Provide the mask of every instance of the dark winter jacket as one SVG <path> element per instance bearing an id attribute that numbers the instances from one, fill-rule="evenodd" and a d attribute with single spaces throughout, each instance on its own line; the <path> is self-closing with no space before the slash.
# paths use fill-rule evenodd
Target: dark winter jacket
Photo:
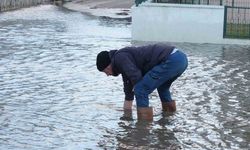
<path id="1" fill-rule="evenodd" d="M 155 44 L 153 45 L 144 46 L 138 47 L 126 47 L 119 50 L 113 50 L 109 52 L 111 59 L 112 68 L 113 70 L 113 74 L 116 76 L 120 74 L 122 74 L 123 81 L 124 85 L 125 99 L 128 100 L 133 100 L 134 98 L 133 88 L 136 83 L 141 80 L 146 73 L 156 65 L 157 65 L 165 59 L 168 57 L 175 47 L 166 45 L 164 44 Z"/>

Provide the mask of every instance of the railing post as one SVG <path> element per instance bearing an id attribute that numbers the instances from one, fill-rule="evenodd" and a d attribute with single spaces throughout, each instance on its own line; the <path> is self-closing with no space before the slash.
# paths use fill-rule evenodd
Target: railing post
<path id="1" fill-rule="evenodd" d="M 250 39 L 250 23 L 248 24 L 249 26 L 248 31 L 249 29 L 249 34 L 248 38 Z"/>
<path id="2" fill-rule="evenodd" d="M 224 6 L 224 25 L 223 34 L 223 38 L 227 37 L 226 36 L 227 26 L 227 10 L 228 6 Z"/>

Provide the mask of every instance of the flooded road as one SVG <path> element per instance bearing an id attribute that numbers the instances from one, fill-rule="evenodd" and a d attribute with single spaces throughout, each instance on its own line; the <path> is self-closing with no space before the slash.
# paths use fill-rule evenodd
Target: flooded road
<path id="1" fill-rule="evenodd" d="M 157 93 L 152 93 L 150 102 L 154 109 L 154 121 L 149 124 L 137 121 L 135 107 L 133 111 L 133 120 L 122 120 L 123 92 L 121 78 L 108 77 L 96 70 L 95 63 L 96 55 L 99 51 L 120 48 L 131 45 L 131 24 L 125 20 L 113 20 L 89 16 L 76 12 L 72 12 L 50 5 L 35 7 L 0 14 L 0 149 L 28 150 L 67 149 L 176 149 L 198 150 L 202 149 L 215 150 L 236 150 L 240 149 L 247 150 L 250 146 L 250 96 L 249 92 L 250 78 L 250 47 L 244 46 L 233 46 L 202 44 L 175 44 L 186 52 L 189 58 L 189 68 L 175 83 L 172 88 L 173 97 L 177 102 L 177 113 L 172 116 L 161 115 L 161 109 Z"/>

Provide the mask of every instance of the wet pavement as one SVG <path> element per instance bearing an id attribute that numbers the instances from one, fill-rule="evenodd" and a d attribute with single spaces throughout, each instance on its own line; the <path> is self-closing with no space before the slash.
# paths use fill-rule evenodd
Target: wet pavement
<path id="1" fill-rule="evenodd" d="M 126 120 L 120 119 L 123 115 L 122 107 L 123 103 L 123 98 L 121 77 L 109 77 L 97 71 L 95 65 L 96 54 L 103 50 L 116 49 L 131 45 L 131 26 L 129 20 L 120 20 L 89 16 L 81 13 L 68 11 L 62 8 L 50 5 L 36 7 L 9 12 L 0 13 L 0 149 L 30 150 L 51 149 L 175 149 L 198 150 L 202 149 L 215 150 L 220 149 L 227 150 L 250 149 L 250 102 L 249 98 L 250 72 L 250 46 L 223 45 L 176 43 L 177 47 L 187 53 L 189 60 L 189 66 L 186 72 L 173 84 L 172 91 L 173 97 L 177 102 L 177 113 L 171 116 L 162 114 L 158 96 L 155 92 L 150 96 L 150 102 L 154 109 L 154 119 L 153 123 L 137 122 L 135 105 L 133 109 L 133 120 Z M 143 43 L 132 43 L 132 45 L 139 45 Z"/>

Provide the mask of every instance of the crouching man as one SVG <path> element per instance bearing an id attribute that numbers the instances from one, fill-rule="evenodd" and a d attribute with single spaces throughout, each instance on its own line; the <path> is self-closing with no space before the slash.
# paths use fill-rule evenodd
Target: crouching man
<path id="1" fill-rule="evenodd" d="M 176 106 L 175 101 L 171 98 L 170 89 L 171 84 L 186 70 L 188 63 L 187 57 L 184 53 L 173 46 L 162 44 L 158 44 L 136 47 L 126 47 L 119 50 L 103 51 L 98 54 L 96 61 L 97 69 L 102 72 L 106 73 L 106 75 L 118 76 L 120 74 L 122 75 L 125 97 L 124 106 L 123 106 L 125 110 L 132 109 L 132 104 L 134 97 L 136 98 L 137 114 L 139 120 L 146 120 L 153 121 L 153 111 L 152 107 L 149 107 L 149 94 L 153 92 L 157 88 L 162 105 L 163 111 L 172 113 L 176 111 Z"/>

